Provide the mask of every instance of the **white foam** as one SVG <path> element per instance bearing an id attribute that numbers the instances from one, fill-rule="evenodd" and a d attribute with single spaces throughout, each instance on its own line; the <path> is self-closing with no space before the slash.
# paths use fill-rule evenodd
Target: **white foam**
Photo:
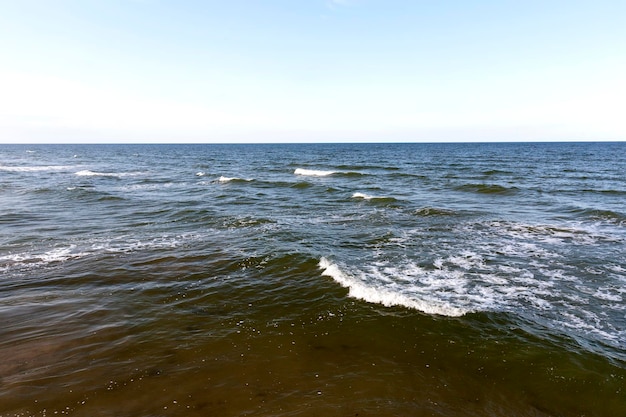
<path id="1" fill-rule="evenodd" d="M 459 256 L 451 256 L 448 260 L 448 262 L 465 270 L 468 270 L 472 268 L 480 268 L 485 267 L 484 261 L 480 255 L 470 251 L 465 250 Z"/>
<path id="2" fill-rule="evenodd" d="M 352 196 L 353 199 L 362 199 L 368 201 L 395 201 L 395 198 L 392 197 L 380 196 L 369 195 L 364 193 L 359 192 L 355 192 Z"/>
<path id="3" fill-rule="evenodd" d="M 57 247 L 41 253 L 19 253 L 0 256 L 0 264 L 25 264 L 29 265 L 44 264 L 67 261 L 67 260 L 82 257 L 87 253 L 75 251 L 76 245 L 73 244 L 66 247 Z"/>
<path id="4" fill-rule="evenodd" d="M 620 291 L 615 288 L 604 287 L 599 289 L 592 295 L 597 299 L 604 301 L 622 302 L 623 299 L 621 295 L 616 293 Z"/>
<path id="5" fill-rule="evenodd" d="M 168 249 L 175 248 L 197 238 L 196 234 L 182 234 L 184 235 L 166 236 L 141 240 L 129 240 L 120 238 L 116 240 L 95 240 L 84 244 L 79 247 L 77 244 L 69 244 L 65 246 L 58 246 L 45 250 L 38 250 L 26 252 L 18 252 L 0 256 L 0 271 L 17 270 L 29 270 L 33 268 L 44 267 L 52 264 L 64 262 L 104 253 L 120 254 L 152 249 Z"/>
<path id="6" fill-rule="evenodd" d="M 336 173 L 336 171 L 316 170 L 298 168 L 294 171 L 294 175 L 323 177 L 332 175 Z"/>
<path id="7" fill-rule="evenodd" d="M 220 176 L 218 180 L 216 180 L 220 183 L 226 183 L 234 181 L 244 181 L 249 182 L 253 180 L 251 179 L 247 179 L 236 177 L 232 177 Z"/>
<path id="8" fill-rule="evenodd" d="M 365 200 L 370 200 L 374 198 L 374 196 L 373 196 L 358 192 L 355 192 L 352 196 L 352 198 L 364 199 Z"/>
<path id="9" fill-rule="evenodd" d="M 139 172 L 123 172 L 119 173 L 113 172 L 97 172 L 89 170 L 82 170 L 75 173 L 75 175 L 82 176 L 87 176 L 87 177 L 91 176 L 114 177 L 120 178 L 130 176 L 135 176 L 143 174 Z"/>
<path id="10" fill-rule="evenodd" d="M 434 267 L 438 269 L 442 269 L 443 268 L 443 264 L 444 260 L 441 258 L 437 258 L 433 263 Z"/>
<path id="11" fill-rule="evenodd" d="M 322 271 L 322 275 L 330 277 L 344 287 L 349 288 L 349 296 L 355 298 L 363 300 L 367 302 L 381 304 L 388 307 L 393 306 L 402 306 L 421 311 L 428 314 L 432 314 L 456 317 L 468 313 L 468 310 L 454 307 L 444 302 L 426 298 L 422 299 L 412 296 L 408 296 L 400 291 L 394 290 L 393 286 L 385 287 L 381 285 L 373 285 L 343 272 L 337 265 L 322 257 L 319 262 L 319 266 Z"/>
<path id="12" fill-rule="evenodd" d="M 589 244 L 602 244 L 624 240 L 619 235 L 585 224 L 536 225 L 502 221 L 479 222 L 456 224 L 451 232 L 458 234 L 458 239 L 441 240 L 431 245 L 423 245 L 424 228 L 406 229 L 401 235 L 387 241 L 382 245 L 372 245 L 370 254 L 360 258 L 358 263 L 332 263 L 324 258 L 319 265 L 323 273 L 348 289 L 351 297 L 385 305 L 400 305 L 436 314 L 457 315 L 466 312 L 493 311 L 513 313 L 539 321 L 545 326 L 555 326 L 569 333 L 572 328 L 576 334 L 599 338 L 609 343 L 626 343 L 626 332 L 616 321 L 615 317 L 624 317 L 626 294 L 626 269 L 618 263 L 596 264 L 587 268 L 574 265 L 570 262 L 569 253 Z M 586 326 L 578 326 L 579 320 L 589 319 Z"/>

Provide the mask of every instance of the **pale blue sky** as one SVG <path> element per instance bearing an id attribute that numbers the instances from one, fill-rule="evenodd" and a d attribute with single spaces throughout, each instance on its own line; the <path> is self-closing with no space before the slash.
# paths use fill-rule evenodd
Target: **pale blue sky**
<path id="1" fill-rule="evenodd" d="M 204 142 L 421 141 L 626 140 L 626 1 L 557 1 L 333 0 L 202 1 L 168 0 L 0 0 L 0 142 Z"/>

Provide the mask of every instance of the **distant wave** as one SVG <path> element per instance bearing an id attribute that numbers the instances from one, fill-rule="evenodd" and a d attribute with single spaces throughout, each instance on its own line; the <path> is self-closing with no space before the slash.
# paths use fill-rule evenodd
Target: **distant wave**
<path id="1" fill-rule="evenodd" d="M 137 172 L 123 172 L 119 173 L 113 172 L 96 172 L 89 170 L 82 170 L 75 173 L 75 175 L 80 176 L 91 176 L 114 177 L 121 178 L 123 177 L 140 175 L 143 173 Z"/>
<path id="2" fill-rule="evenodd" d="M 626 195 L 626 191 L 624 190 L 610 189 L 585 189 L 580 191 L 587 193 L 593 193 L 609 195 L 613 195 L 617 196 Z"/>
<path id="3" fill-rule="evenodd" d="M 494 169 L 490 169 L 492 170 L 487 170 L 482 172 L 483 175 L 488 176 L 492 176 L 504 174 L 505 175 L 510 175 L 511 173 L 512 172 L 502 170 Z"/>
<path id="4" fill-rule="evenodd" d="M 374 170 L 393 171 L 397 171 L 401 169 L 395 166 L 373 165 L 347 165 L 339 165 L 338 168 L 344 171 L 357 172 L 364 170 Z"/>
<path id="5" fill-rule="evenodd" d="M 414 211 L 414 214 L 420 216 L 446 216 L 453 215 L 457 214 L 454 211 L 450 210 L 431 207 L 424 207 Z"/>
<path id="6" fill-rule="evenodd" d="M 347 178 L 354 177 L 362 177 L 366 175 L 368 175 L 361 172 L 351 171 L 339 171 L 335 172 L 335 175 L 343 177 L 349 177 Z"/>
<path id="7" fill-rule="evenodd" d="M 368 174 L 356 171 L 334 170 L 318 170 L 301 168 L 297 168 L 294 172 L 295 175 L 305 176 L 322 177 L 330 176 L 353 177 L 361 177 Z"/>
<path id="8" fill-rule="evenodd" d="M 392 197 L 380 196 L 374 196 L 359 192 L 355 192 L 352 196 L 353 199 L 361 199 L 369 201 L 380 202 L 393 202 L 397 201 L 397 199 Z"/>
<path id="9" fill-rule="evenodd" d="M 58 171 L 71 169 L 76 167 L 70 166 L 57 165 L 45 166 L 6 166 L 0 165 L 0 171 L 13 172 L 35 172 L 54 171 Z"/>
<path id="10" fill-rule="evenodd" d="M 294 183 L 290 183 L 287 185 L 289 188 L 298 189 L 303 189 L 308 188 L 314 186 L 308 182 L 302 181 L 300 182 Z"/>
<path id="11" fill-rule="evenodd" d="M 454 317 L 462 316 L 468 313 L 469 311 L 440 302 L 423 300 L 413 297 L 409 297 L 395 290 L 391 287 L 386 288 L 381 285 L 368 284 L 361 280 L 343 272 L 337 265 L 322 257 L 319 263 L 319 268 L 322 269 L 322 275 L 330 277 L 344 287 L 349 289 L 349 296 L 355 298 L 372 303 L 381 304 L 388 307 L 395 306 L 402 306 L 424 312 L 424 313 Z"/>
<path id="12" fill-rule="evenodd" d="M 352 198 L 358 198 L 368 200 L 369 200 L 376 197 L 373 197 L 373 196 L 358 192 L 355 192 L 352 196 Z"/>
<path id="13" fill-rule="evenodd" d="M 321 170 L 314 170 L 308 169 L 298 168 L 294 171 L 294 175 L 323 177 L 332 175 L 337 173 L 337 171 Z"/>
<path id="14" fill-rule="evenodd" d="M 473 192 L 481 194 L 511 194 L 516 192 L 519 190 L 515 187 L 510 187 L 510 188 L 495 184 L 484 184 L 466 184 L 456 187 L 457 190 L 462 191 Z"/>
<path id="15" fill-rule="evenodd" d="M 578 208 L 571 211 L 572 213 L 586 217 L 587 217 L 593 220 L 601 220 L 610 222 L 618 224 L 626 224 L 626 214 L 619 212 L 609 210 L 591 209 L 580 209 Z"/>
<path id="16" fill-rule="evenodd" d="M 220 176 L 217 181 L 217 182 L 221 183 L 236 182 L 249 182 L 254 180 L 252 179 L 247 179 L 235 177 L 232 177 Z"/>

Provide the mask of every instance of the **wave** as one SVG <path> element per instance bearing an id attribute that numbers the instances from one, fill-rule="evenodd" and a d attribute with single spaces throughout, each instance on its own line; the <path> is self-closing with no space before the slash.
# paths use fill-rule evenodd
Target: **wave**
<path id="1" fill-rule="evenodd" d="M 377 259 L 349 267 L 331 262 L 325 258 L 320 259 L 318 266 L 322 273 L 349 290 L 348 296 L 368 302 L 388 306 L 401 306 L 430 314 L 457 317 L 472 313 L 500 312 L 513 314 L 523 320 L 529 319 L 543 327 L 559 330 L 574 337 L 590 338 L 611 346 L 623 345 L 626 335 L 613 320 L 623 315 L 624 292 L 619 283 L 626 279 L 620 265 L 596 266 L 586 272 L 606 276 L 606 280 L 589 280 L 580 278 L 578 269 L 570 267 L 550 250 L 537 250 L 537 245 L 513 237 L 512 243 L 510 236 L 499 243 L 482 241 L 481 237 L 476 237 L 476 249 L 467 249 L 436 251 L 420 261 L 405 258 Z M 493 262 L 494 258 L 507 258 L 507 263 Z"/>
<path id="2" fill-rule="evenodd" d="M 361 172 L 351 171 L 337 171 L 336 173 L 335 171 L 335 175 L 342 177 L 348 177 L 346 178 L 357 177 L 362 177 L 368 175 Z"/>
<path id="3" fill-rule="evenodd" d="M 259 227 L 266 227 L 268 230 L 274 227 L 275 221 L 271 219 L 263 218 L 259 218 L 247 216 L 232 218 L 223 219 L 222 226 L 228 229 L 241 229 Z"/>
<path id="4" fill-rule="evenodd" d="M 431 207 L 424 207 L 414 211 L 414 214 L 418 216 L 448 216 L 457 214 L 455 212 L 451 210 L 435 208 Z"/>
<path id="5" fill-rule="evenodd" d="M 619 196 L 626 195 L 626 191 L 624 190 L 610 189 L 583 189 L 582 192 L 587 193 L 593 194 L 595 193 L 604 195 Z"/>
<path id="6" fill-rule="evenodd" d="M 556 226 L 558 225 L 527 224 L 507 221 L 499 221 L 495 220 L 464 228 L 467 232 L 479 235 L 483 235 L 500 236 L 510 241 L 515 240 L 520 240 L 539 248 L 546 245 L 550 245 L 555 247 L 577 245 L 593 245 L 605 242 L 617 242 L 621 241 L 620 237 L 609 233 L 604 233 L 593 225 L 578 224 L 574 223 L 567 225 Z M 479 229 L 486 226 L 489 230 L 488 234 Z M 507 245 L 500 250 L 511 247 L 511 245 Z M 542 253 L 542 256 L 548 256 L 548 253 Z M 527 251 L 525 255 L 530 255 Z M 523 251 L 520 255 L 524 255 Z"/>
<path id="7" fill-rule="evenodd" d="M 57 165 L 41 166 L 12 166 L 0 165 L 0 171 L 11 172 L 35 172 L 58 171 L 68 170 L 76 167 L 74 166 Z"/>
<path id="8" fill-rule="evenodd" d="M 315 170 L 311 169 L 297 168 L 294 172 L 295 175 L 306 176 L 320 177 L 333 176 L 348 177 L 346 178 L 355 177 L 361 177 L 369 174 L 364 173 L 356 171 L 344 170 Z"/>
<path id="9" fill-rule="evenodd" d="M 337 173 L 337 171 L 323 170 L 313 170 L 309 169 L 297 168 L 294 172 L 295 175 L 308 176 L 323 177 L 332 175 Z"/>
<path id="10" fill-rule="evenodd" d="M 38 253 L 19 253 L 0 256 L 0 268 L 5 270 L 11 267 L 44 265 L 61 262 L 82 257 L 86 255 L 86 252 L 76 252 L 76 245 L 73 244 L 66 247 L 54 248 L 44 252 Z"/>
<path id="11" fill-rule="evenodd" d="M 393 171 L 398 171 L 402 169 L 400 167 L 392 166 L 370 165 L 364 165 L 358 164 L 354 165 L 348 164 L 344 164 L 337 167 L 343 171 L 358 172 L 365 170 L 372 170 Z"/>
<path id="12" fill-rule="evenodd" d="M 494 176 L 503 174 L 504 175 L 510 175 L 511 173 L 512 172 L 502 170 L 494 169 L 490 169 L 492 170 L 487 170 L 482 172 L 483 175 L 486 176 Z"/>
<path id="13" fill-rule="evenodd" d="M 594 220 L 606 221 L 610 223 L 621 225 L 626 224 L 626 214 L 610 210 L 594 209 L 578 209 L 571 210 L 571 213 L 585 217 Z"/>
<path id="14" fill-rule="evenodd" d="M 367 201 L 380 202 L 396 202 L 397 200 L 396 198 L 383 196 L 374 196 L 363 193 L 357 192 L 355 192 L 352 196 L 353 199 L 362 199 Z"/>
<path id="15" fill-rule="evenodd" d="M 302 181 L 295 183 L 288 183 L 287 187 L 295 189 L 305 189 L 314 186 L 310 183 Z"/>
<path id="16" fill-rule="evenodd" d="M 89 170 L 82 170 L 75 173 L 75 175 L 80 176 L 84 176 L 88 177 L 92 176 L 109 177 L 123 178 L 121 177 L 134 176 L 141 175 L 141 172 L 122 172 L 118 173 L 114 172 L 97 172 Z"/>
<path id="17" fill-rule="evenodd" d="M 247 179 L 235 177 L 230 177 L 220 176 L 217 181 L 217 182 L 221 183 L 236 182 L 249 182 L 254 180 L 252 179 Z"/>
<path id="18" fill-rule="evenodd" d="M 367 302 L 383 305 L 387 307 L 396 306 L 401 306 L 420 311 L 427 314 L 440 315 L 452 317 L 456 317 L 463 316 L 471 311 L 460 308 L 435 300 L 420 299 L 413 296 L 408 296 L 393 288 L 378 284 L 369 283 L 343 272 L 337 265 L 322 257 L 319 262 L 319 268 L 322 269 L 322 275 L 330 277 L 338 283 L 349 290 L 348 295 L 353 298 L 360 299 Z"/>
<path id="19" fill-rule="evenodd" d="M 0 256 L 0 272 L 12 271 L 16 272 L 52 266 L 58 264 L 87 257 L 97 256 L 105 254 L 123 254 L 147 250 L 176 248 L 193 240 L 197 240 L 199 235 L 191 234 L 180 234 L 171 236 L 153 237 L 147 237 L 143 239 L 95 239 L 79 243 L 69 243 L 46 249 L 32 250 L 8 254 Z"/>
<path id="20" fill-rule="evenodd" d="M 456 190 L 463 191 L 472 192 L 482 194 L 499 194 L 503 195 L 516 193 L 519 189 L 516 187 L 505 187 L 500 185 L 494 184 L 466 184 L 456 187 Z"/>

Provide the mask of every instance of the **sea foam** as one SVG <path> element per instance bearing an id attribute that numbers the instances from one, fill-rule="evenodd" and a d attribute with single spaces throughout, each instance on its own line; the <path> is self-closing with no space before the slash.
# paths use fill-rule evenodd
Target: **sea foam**
<path id="1" fill-rule="evenodd" d="M 80 176 L 84 176 L 88 177 L 90 176 L 113 177 L 121 178 L 123 177 L 141 175 L 141 172 L 122 172 L 118 173 L 114 172 L 97 172 L 89 170 L 82 170 L 75 173 L 75 175 Z"/>
<path id="2" fill-rule="evenodd" d="M 380 196 L 369 195 L 364 193 L 359 192 L 355 192 L 352 196 L 353 199 L 359 199 L 367 201 L 375 202 L 380 203 L 391 203 L 399 201 L 394 197 Z"/>
<path id="3" fill-rule="evenodd" d="M 372 303 L 381 304 L 387 307 L 396 306 L 401 306 L 420 311 L 424 313 L 454 317 L 462 316 L 470 312 L 464 309 L 452 306 L 446 303 L 433 300 L 420 299 L 412 296 L 410 297 L 395 290 L 391 286 L 387 287 L 380 285 L 369 284 L 349 274 L 343 272 L 337 265 L 322 257 L 319 262 L 319 266 L 322 271 L 322 275 L 330 277 L 338 283 L 349 290 L 348 296 Z"/>
<path id="4" fill-rule="evenodd" d="M 294 171 L 294 175 L 323 177 L 332 175 L 336 173 L 336 171 L 322 170 L 314 170 L 308 169 L 298 168 Z"/>
<path id="5" fill-rule="evenodd" d="M 373 196 L 358 192 L 355 192 L 352 196 L 352 198 L 368 200 L 375 198 L 374 196 Z"/>
<path id="6" fill-rule="evenodd" d="M 220 176 L 217 181 L 217 182 L 221 183 L 236 182 L 240 181 L 245 182 L 249 182 L 253 180 L 251 179 L 247 179 L 235 177 L 232 177 Z"/>

